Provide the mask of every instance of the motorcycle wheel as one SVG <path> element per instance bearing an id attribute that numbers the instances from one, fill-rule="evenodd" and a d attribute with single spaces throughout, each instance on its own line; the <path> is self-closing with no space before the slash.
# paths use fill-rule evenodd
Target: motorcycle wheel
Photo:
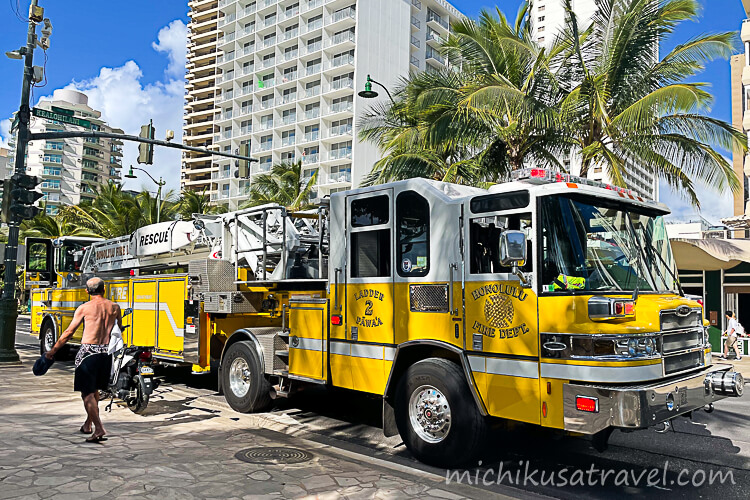
<path id="1" fill-rule="evenodd" d="M 130 410 L 137 414 L 143 414 L 148 406 L 149 400 L 149 395 L 144 394 L 140 383 L 136 382 L 136 397 L 132 398 L 128 398 L 125 402 Z"/>

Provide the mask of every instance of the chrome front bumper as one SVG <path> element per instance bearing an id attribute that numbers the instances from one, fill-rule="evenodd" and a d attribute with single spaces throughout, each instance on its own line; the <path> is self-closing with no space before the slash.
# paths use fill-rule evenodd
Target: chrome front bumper
<path id="1" fill-rule="evenodd" d="M 564 410 L 564 430 L 589 434 L 594 434 L 609 427 L 636 429 L 646 428 L 703 407 L 708 404 L 724 398 L 741 396 L 744 382 L 741 374 L 733 371 L 732 365 L 714 365 L 697 372 L 680 376 L 668 381 L 647 382 L 639 386 L 620 386 L 569 384 L 564 384 L 563 390 Z M 599 411 L 593 412 L 579 411 L 575 400 L 579 396 L 597 399 Z"/>

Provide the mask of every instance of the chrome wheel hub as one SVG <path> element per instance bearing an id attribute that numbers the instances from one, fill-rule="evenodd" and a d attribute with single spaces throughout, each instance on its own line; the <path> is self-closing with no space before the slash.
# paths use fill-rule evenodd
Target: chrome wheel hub
<path id="1" fill-rule="evenodd" d="M 50 328 L 45 332 L 44 339 L 44 345 L 45 351 L 49 351 L 53 348 L 55 343 L 55 339 L 54 330 Z"/>
<path id="2" fill-rule="evenodd" d="M 242 358 L 236 358 L 230 366 L 229 375 L 230 388 L 233 394 L 238 397 L 243 397 L 249 392 L 251 381 L 251 374 L 247 362 Z"/>
<path id="3" fill-rule="evenodd" d="M 419 437 L 429 443 L 438 443 L 444 440 L 448 434 L 451 426 L 451 410 L 448 402 L 444 395 L 435 387 L 428 385 L 424 385 L 417 388 L 412 394 L 409 401 L 409 415 L 411 426 Z"/>

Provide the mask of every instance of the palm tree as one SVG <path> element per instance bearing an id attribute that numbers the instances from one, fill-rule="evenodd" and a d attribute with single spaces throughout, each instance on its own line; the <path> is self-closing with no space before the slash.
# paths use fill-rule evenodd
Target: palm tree
<path id="1" fill-rule="evenodd" d="M 249 191 L 249 200 L 242 205 L 242 208 L 271 203 L 282 205 L 291 210 L 303 210 L 314 206 L 309 201 L 310 195 L 317 181 L 317 169 L 308 180 L 303 177 L 302 160 L 294 163 L 284 162 L 272 166 L 269 172 L 259 175 L 254 178 Z"/>
<path id="2" fill-rule="evenodd" d="M 47 215 L 44 211 L 30 220 L 23 221 L 20 230 L 22 238 L 31 237 L 52 238 L 52 239 L 64 236 L 77 236 L 96 237 L 98 235 L 86 228 L 78 226 L 67 221 L 60 217 Z"/>
<path id="3" fill-rule="evenodd" d="M 226 207 L 211 204 L 209 196 L 205 193 L 205 188 L 203 192 L 190 191 L 188 190 L 182 192 L 181 198 L 178 204 L 178 212 L 183 220 L 191 220 L 194 214 L 214 214 L 226 212 Z"/>
<path id="4" fill-rule="evenodd" d="M 145 189 L 135 196 L 135 202 L 139 209 L 141 215 L 140 226 L 154 224 L 158 221 L 163 222 L 173 220 L 178 213 L 179 203 L 176 199 L 174 190 L 162 191 L 160 199 L 153 197 L 149 191 Z"/>
<path id="5" fill-rule="evenodd" d="M 376 183 L 417 176 L 473 184 L 507 178 L 508 174 L 530 162 L 561 167 L 557 158 L 567 145 L 566 137 L 559 132 L 556 107 L 562 97 L 549 64 L 550 56 L 560 49 L 554 46 L 550 54 L 532 40 L 527 14 L 528 6 L 524 4 L 512 26 L 499 9 L 494 14 L 484 10 L 477 21 L 467 19 L 455 23 L 450 38 L 442 44 L 442 50 L 452 67 L 441 71 L 412 74 L 396 92 L 397 100 L 393 105 L 375 107 L 362 120 L 360 138 L 377 143 L 386 155 L 376 165 L 366 183 Z"/>
<path id="6" fill-rule="evenodd" d="M 617 185 L 625 186 L 624 175 L 628 165 L 638 164 L 650 170 L 699 206 L 694 188 L 696 180 L 718 190 L 741 188 L 730 164 L 714 148 L 747 151 L 747 137 L 727 123 L 702 114 L 710 108 L 713 98 L 706 90 L 706 84 L 686 81 L 704 69 L 706 62 L 718 57 L 727 58 L 732 52 L 733 34 L 728 32 L 702 35 L 677 46 L 659 60 L 655 57 L 662 41 L 671 34 L 678 23 L 696 18 L 699 6 L 697 0 L 602 0 L 590 28 L 581 34 L 569 0 L 565 0 L 569 26 L 560 38 L 561 44 L 570 48 L 556 55 L 560 85 L 569 93 L 561 104 L 561 118 L 582 157 L 581 175 L 585 176 L 592 165 L 602 165 Z"/>

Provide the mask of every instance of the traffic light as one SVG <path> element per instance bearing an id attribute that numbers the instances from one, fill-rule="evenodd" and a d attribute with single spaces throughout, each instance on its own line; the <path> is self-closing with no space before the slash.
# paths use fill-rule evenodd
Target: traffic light
<path id="1" fill-rule="evenodd" d="M 153 144 L 143 143 L 139 143 L 139 155 L 137 161 L 140 164 L 153 164 Z M 151 120 L 149 124 L 141 126 L 139 137 L 149 139 L 154 139 L 155 135 L 155 131 Z"/>
<path id="2" fill-rule="evenodd" d="M 239 155 L 249 159 L 245 160 L 239 160 L 238 177 L 241 178 L 249 178 L 250 172 L 250 168 L 249 153 L 250 155 L 249 147 L 249 143 L 240 144 Z"/>
<path id="3" fill-rule="evenodd" d="M 4 222 L 8 223 L 14 214 L 21 219 L 32 219 L 40 212 L 40 208 L 33 206 L 34 203 L 44 195 L 34 189 L 40 181 L 37 177 L 23 174 L 14 174 L 11 178 L 3 181 L 3 191 L 2 218 Z"/>

